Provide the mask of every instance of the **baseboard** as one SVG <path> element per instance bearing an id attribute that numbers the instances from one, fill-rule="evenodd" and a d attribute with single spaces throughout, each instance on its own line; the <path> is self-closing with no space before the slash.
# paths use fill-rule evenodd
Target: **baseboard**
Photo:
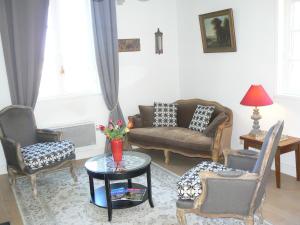
<path id="1" fill-rule="evenodd" d="M 281 173 L 291 176 L 296 177 L 296 167 L 292 165 L 284 163 L 285 162 L 281 162 Z"/>

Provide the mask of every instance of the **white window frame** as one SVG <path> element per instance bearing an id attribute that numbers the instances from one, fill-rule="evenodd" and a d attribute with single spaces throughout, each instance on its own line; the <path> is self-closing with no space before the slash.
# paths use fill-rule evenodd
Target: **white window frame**
<path id="1" fill-rule="evenodd" d="M 65 76 L 65 74 L 60 74 L 59 69 L 58 67 L 57 69 L 57 75 L 56 80 L 62 79 L 58 82 L 59 84 L 58 89 L 58 93 L 52 96 L 40 96 L 38 97 L 38 101 L 56 100 L 58 99 L 79 98 L 77 97 L 91 96 L 102 95 L 101 91 L 100 82 L 97 82 L 97 88 L 90 90 L 85 91 L 87 92 L 71 93 L 66 93 L 64 87 L 63 83 L 66 81 L 59 76 Z M 52 6 L 54 10 L 52 11 L 51 12 L 51 18 L 55 25 L 53 28 L 54 30 L 57 34 L 58 35 L 53 38 L 55 40 L 56 48 L 58 49 L 57 54 L 57 62 L 62 66 L 63 70 L 64 68 L 63 52 L 61 46 L 62 45 L 61 40 L 63 36 L 59 34 L 62 28 L 59 21 L 60 17 L 58 10 L 57 5 L 53 4 Z M 68 73 L 67 76 L 72 76 L 72 73 Z M 95 71 L 97 71 L 97 69 L 95 66 Z M 96 55 L 95 57 L 95 63 L 96 61 Z M 54 0 L 57 1 L 61 1 L 59 0 Z M 67 1 L 69 0 L 65 0 L 63 1 Z M 80 1 L 84 1 L 86 0 L 82 0 Z M 47 37 L 46 40 L 47 42 Z"/>
<path id="2" fill-rule="evenodd" d="M 300 66 L 300 59 L 294 58 L 292 56 L 293 43 L 292 39 L 293 37 L 292 32 L 300 32 L 300 29 L 293 29 L 293 25 L 291 20 L 293 15 L 292 7 L 294 2 L 300 2 L 300 0 L 278 0 L 277 9 L 277 31 L 275 28 L 277 35 L 277 44 L 276 42 L 277 48 L 277 80 L 276 91 L 278 97 L 290 97 L 300 99 L 300 83 L 299 86 L 299 91 L 294 93 L 288 91 L 284 86 L 289 86 L 287 79 L 283 76 L 288 73 L 291 62 L 298 62 Z M 292 82 L 292 80 L 289 81 Z"/>

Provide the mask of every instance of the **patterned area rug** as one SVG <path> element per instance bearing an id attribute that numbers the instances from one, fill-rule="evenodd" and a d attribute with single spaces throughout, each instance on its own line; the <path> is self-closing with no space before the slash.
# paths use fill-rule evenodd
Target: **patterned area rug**
<path id="1" fill-rule="evenodd" d="M 173 225 L 177 224 L 176 213 L 176 204 L 177 196 L 176 183 L 179 177 L 155 164 L 152 164 L 152 179 L 153 197 L 155 208 L 150 208 L 148 201 L 134 208 L 113 210 L 113 218 L 111 224 L 107 220 L 107 213 L 106 209 L 99 208 L 89 203 L 90 194 L 89 191 L 88 177 L 84 168 L 77 169 L 78 181 L 77 185 L 74 183 L 67 169 L 62 170 L 40 176 L 37 181 L 38 191 L 38 198 L 34 199 L 32 195 L 30 183 L 28 179 L 24 177 L 18 179 L 16 184 L 15 193 L 19 208 L 23 217 L 24 225 L 106 225 L 112 224 L 125 225 Z M 192 215 L 187 215 L 188 225 L 242 225 L 243 222 L 232 219 L 207 219 Z M 146 177 L 143 176 L 133 179 L 134 182 L 146 184 Z M 102 181 L 95 181 L 95 187 L 104 185 Z M 263 225 L 270 225 L 266 221 Z"/>

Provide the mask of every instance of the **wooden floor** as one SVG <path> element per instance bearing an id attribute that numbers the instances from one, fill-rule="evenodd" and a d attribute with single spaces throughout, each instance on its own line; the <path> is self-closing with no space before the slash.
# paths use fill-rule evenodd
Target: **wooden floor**
<path id="1" fill-rule="evenodd" d="M 267 198 L 264 205 L 264 215 L 265 219 L 275 225 L 300 225 L 300 182 L 297 182 L 295 178 L 286 175 L 282 175 L 282 186 L 280 190 L 275 187 L 275 177 L 273 174 L 269 181 L 267 189 Z M 16 203 L 14 196 L 9 186 L 7 176 L 2 174 L 0 177 L 0 223 L 10 221 L 12 225 L 23 225 Z M 199 159 L 185 157 L 175 154 L 171 154 L 171 160 L 169 165 L 165 165 L 163 161 L 163 153 L 159 151 L 149 151 L 145 150 L 145 152 L 152 156 L 153 161 L 179 175 L 181 175 L 190 168 L 199 163 Z M 77 166 L 82 166 L 85 161 L 78 161 Z"/>

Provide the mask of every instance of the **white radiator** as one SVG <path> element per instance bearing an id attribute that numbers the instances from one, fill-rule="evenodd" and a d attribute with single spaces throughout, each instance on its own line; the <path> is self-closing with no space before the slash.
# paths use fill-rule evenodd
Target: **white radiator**
<path id="1" fill-rule="evenodd" d="M 72 141 L 75 145 L 75 147 L 82 147 L 96 144 L 96 131 L 94 122 L 88 122 L 86 123 L 76 124 L 61 126 L 63 127 L 57 127 L 53 130 L 60 131 L 63 133 L 63 139 Z"/>

